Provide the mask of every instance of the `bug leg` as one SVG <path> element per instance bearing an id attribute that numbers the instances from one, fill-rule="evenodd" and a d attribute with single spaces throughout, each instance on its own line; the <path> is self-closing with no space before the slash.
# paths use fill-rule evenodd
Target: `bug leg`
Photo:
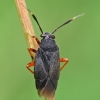
<path id="1" fill-rule="evenodd" d="M 28 48 L 28 51 L 32 59 L 32 62 L 34 58 L 32 52 L 36 53 L 36 50 L 32 48 Z"/>
<path id="2" fill-rule="evenodd" d="M 32 61 L 33 61 L 34 57 L 32 53 L 32 52 L 36 53 L 36 50 L 32 48 L 28 48 L 29 53 L 32 59 Z M 34 66 L 34 62 L 33 62 L 31 62 L 27 64 L 26 67 L 30 72 L 34 74 L 34 73 L 30 68 L 30 67 Z"/>
<path id="3" fill-rule="evenodd" d="M 31 62 L 27 64 L 26 67 L 33 75 L 35 73 L 29 68 L 33 66 L 34 66 L 34 62 Z"/>
<path id="4" fill-rule="evenodd" d="M 60 62 L 66 62 L 64 64 L 60 69 L 60 71 L 63 69 L 68 62 L 68 59 L 66 58 L 60 58 Z"/>
<path id="5" fill-rule="evenodd" d="M 32 36 L 34 39 L 35 37 L 35 39 L 38 44 L 39 46 L 41 42 L 39 40 L 36 36 Z"/>

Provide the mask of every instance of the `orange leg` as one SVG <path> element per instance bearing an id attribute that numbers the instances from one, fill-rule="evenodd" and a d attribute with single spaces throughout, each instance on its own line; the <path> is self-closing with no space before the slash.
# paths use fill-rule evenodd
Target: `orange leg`
<path id="1" fill-rule="evenodd" d="M 68 62 L 68 59 L 66 58 L 60 58 L 60 62 L 66 62 L 64 64 L 60 69 L 60 71 L 63 69 Z"/>
<path id="2" fill-rule="evenodd" d="M 26 67 L 33 75 L 35 73 L 29 68 L 33 66 L 34 66 L 34 62 L 31 62 L 27 64 Z"/>
<path id="3" fill-rule="evenodd" d="M 36 53 L 36 50 L 32 48 L 28 48 L 28 51 L 32 59 L 32 62 L 34 58 L 32 52 Z M 40 45 L 40 41 L 39 40 L 36 36 L 32 36 L 34 39 L 35 37 L 36 42 Z"/>
<path id="4" fill-rule="evenodd" d="M 35 37 L 35 39 L 37 42 L 39 46 L 41 42 L 39 40 L 36 36 L 32 36 L 34 39 Z"/>
<path id="5" fill-rule="evenodd" d="M 34 58 L 32 52 L 36 53 L 36 50 L 32 48 L 28 48 L 28 51 L 32 59 L 32 62 Z"/>
<path id="6" fill-rule="evenodd" d="M 32 48 L 28 48 L 28 51 L 32 59 L 32 61 L 33 61 L 34 57 L 32 53 L 32 52 L 36 53 L 36 50 Z M 29 68 L 33 66 L 34 66 L 34 62 L 33 62 L 31 62 L 27 64 L 26 67 L 30 72 L 34 74 L 34 72 Z M 40 45 L 40 41 L 39 40 L 36 36 L 33 36 L 31 37 L 35 38 L 36 42 Z"/>
<path id="7" fill-rule="evenodd" d="M 32 48 L 28 48 L 29 53 L 32 59 L 32 61 L 33 61 L 34 58 L 32 52 L 36 53 L 36 50 Z M 27 64 L 26 67 L 30 72 L 34 74 L 34 72 L 29 68 L 33 66 L 34 66 L 34 62 L 32 62 L 31 62 Z"/>

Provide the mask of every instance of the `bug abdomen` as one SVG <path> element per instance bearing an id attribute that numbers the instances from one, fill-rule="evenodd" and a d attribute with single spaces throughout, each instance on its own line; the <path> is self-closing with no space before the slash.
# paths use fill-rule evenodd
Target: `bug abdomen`
<path id="1" fill-rule="evenodd" d="M 38 93 L 41 98 L 43 96 L 47 98 L 53 98 L 55 93 L 55 87 L 51 79 L 50 79 L 50 77 L 47 78 L 41 83 L 41 85 L 39 86 L 39 88 L 38 88 Z M 36 80 L 37 81 L 37 80 Z M 36 83 L 37 83 L 37 82 Z"/>

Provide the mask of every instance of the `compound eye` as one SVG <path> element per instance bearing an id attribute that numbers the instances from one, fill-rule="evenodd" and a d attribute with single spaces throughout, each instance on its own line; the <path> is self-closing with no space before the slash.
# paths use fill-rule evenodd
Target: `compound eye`
<path id="1" fill-rule="evenodd" d="M 48 36 L 53 39 L 55 39 L 55 36 L 53 35 Z"/>

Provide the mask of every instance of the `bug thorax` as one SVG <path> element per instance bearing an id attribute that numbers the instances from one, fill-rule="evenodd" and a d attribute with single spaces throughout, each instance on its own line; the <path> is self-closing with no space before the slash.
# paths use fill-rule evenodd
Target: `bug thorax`
<path id="1" fill-rule="evenodd" d="M 58 45 L 57 47 L 56 43 L 54 39 L 56 37 L 52 34 L 45 32 L 47 33 L 43 33 L 41 36 L 42 38 L 41 42 L 40 47 L 41 48 L 46 51 L 48 50 L 49 51 L 55 50 L 53 51 L 58 50 Z"/>

